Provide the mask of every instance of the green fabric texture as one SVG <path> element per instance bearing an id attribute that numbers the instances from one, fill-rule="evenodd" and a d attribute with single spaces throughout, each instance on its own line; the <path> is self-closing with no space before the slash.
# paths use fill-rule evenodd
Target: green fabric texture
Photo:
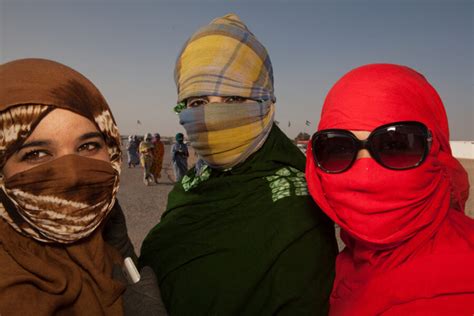
<path id="1" fill-rule="evenodd" d="M 140 266 L 151 266 L 157 275 L 164 303 L 170 315 L 327 315 L 328 301 L 334 277 L 334 267 L 337 250 L 333 224 L 319 209 L 308 194 L 304 177 L 305 157 L 291 142 L 275 124 L 263 147 L 251 156 L 242 164 L 227 171 L 212 170 L 203 174 L 204 179 L 196 180 L 194 168 L 190 169 L 184 179 L 173 188 L 169 195 L 167 209 L 160 222 L 150 231 L 141 248 Z"/>

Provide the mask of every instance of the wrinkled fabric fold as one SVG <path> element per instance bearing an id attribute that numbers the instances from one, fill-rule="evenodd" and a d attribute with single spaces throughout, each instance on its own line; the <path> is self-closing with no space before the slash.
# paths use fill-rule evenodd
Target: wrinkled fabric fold
<path id="1" fill-rule="evenodd" d="M 113 264 L 121 264 L 122 260 L 118 252 L 103 241 L 100 230 L 98 230 L 87 239 L 75 244 L 62 247 L 43 244 L 19 234 L 3 221 L 0 221 L 0 313 L 7 315 L 36 315 L 40 316 L 61 315 L 121 315 L 123 311 L 121 296 L 125 288 L 121 282 L 115 281 L 111 278 Z M 20 298 L 26 299 L 19 303 Z"/>
<path id="2" fill-rule="evenodd" d="M 180 113 L 180 124 L 185 128 L 191 145 L 201 159 L 205 161 L 211 168 L 225 169 L 233 167 L 242 162 L 261 147 L 269 135 L 273 123 L 274 115 L 274 105 L 270 102 L 252 102 L 254 103 L 225 104 L 213 103 L 213 104 L 186 109 Z"/>
<path id="3" fill-rule="evenodd" d="M 14 229 L 39 241 L 51 243 L 72 243 L 91 234 L 102 222 L 112 208 L 115 202 L 115 198 L 112 194 L 114 186 L 118 183 L 118 174 L 112 167 L 110 163 L 75 155 L 66 155 L 55 160 L 50 163 L 40 165 L 6 179 L 5 185 L 0 187 L 3 192 L 1 202 L 8 208 L 8 214 L 17 213 L 21 219 L 14 215 L 17 220 L 10 223 Z M 10 205 L 5 199 L 10 199 Z M 7 202 L 11 207 L 6 206 Z"/>

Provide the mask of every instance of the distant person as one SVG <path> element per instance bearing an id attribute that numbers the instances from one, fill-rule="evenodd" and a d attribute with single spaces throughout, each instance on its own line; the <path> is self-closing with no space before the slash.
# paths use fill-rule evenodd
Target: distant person
<path id="1" fill-rule="evenodd" d="M 445 109 L 439 96 L 423 75 L 405 66 L 386 64 L 373 64 L 356 68 L 345 75 L 332 87 L 323 105 L 318 131 L 309 143 L 306 174 L 311 194 L 326 214 L 339 224 L 346 247 L 337 259 L 336 278 L 331 297 L 330 315 L 444 315 L 471 315 L 474 311 L 474 220 L 464 215 L 464 207 L 470 190 L 466 171 L 452 155 L 449 142 L 449 129 Z"/>
<path id="2" fill-rule="evenodd" d="M 79 73 L 64 65 L 44 59 L 22 59 L 0 65 L 0 298 L 0 315 L 155 315 L 161 311 L 158 287 L 152 270 L 148 268 L 141 270 L 141 281 L 133 285 L 126 285 L 121 274 L 124 256 L 135 257 L 126 229 L 123 213 L 116 201 L 121 163 L 120 135 L 106 101 L 94 85 Z"/>
<path id="3" fill-rule="evenodd" d="M 186 43 L 176 62 L 175 77 L 178 90 L 178 107 L 180 122 L 186 130 L 191 145 L 198 154 L 199 160 L 174 187 L 169 195 L 167 208 L 158 225 L 150 231 L 142 246 L 140 264 L 152 266 L 157 274 L 166 307 L 171 315 L 323 315 L 327 313 L 329 296 L 334 277 L 334 267 L 337 250 L 333 223 L 323 214 L 308 194 L 304 173 L 305 157 L 274 123 L 275 102 L 272 67 L 267 51 L 237 16 L 231 14 L 217 19 L 197 31 Z"/>
<path id="4" fill-rule="evenodd" d="M 151 133 L 147 133 L 144 137 L 144 139 L 139 145 L 139 150 L 140 154 L 141 164 L 143 168 L 143 181 L 147 186 L 150 185 L 150 182 L 154 183 L 155 179 L 152 171 L 152 167 L 154 160 L 153 154 L 154 150 L 154 145 L 152 141 L 152 137 Z"/>
<path id="5" fill-rule="evenodd" d="M 179 182 L 186 173 L 188 169 L 188 160 L 189 154 L 187 146 L 184 142 L 184 135 L 181 133 L 177 133 L 175 137 L 176 143 L 172 147 L 171 152 L 171 156 L 175 178 L 175 182 Z"/>
<path id="6" fill-rule="evenodd" d="M 151 171 L 154 176 L 155 183 L 158 183 L 158 179 L 162 178 L 161 177 L 161 172 L 163 163 L 164 153 L 164 146 L 162 142 L 161 141 L 161 137 L 159 133 L 155 133 L 153 137 L 153 141 L 152 141 L 154 146 L 153 155 L 153 162 L 152 166 Z"/>
<path id="7" fill-rule="evenodd" d="M 128 138 L 128 142 L 126 146 L 127 153 L 128 159 L 127 163 L 129 168 L 134 167 L 140 164 L 139 157 L 138 147 L 139 145 L 135 135 L 130 135 Z"/>

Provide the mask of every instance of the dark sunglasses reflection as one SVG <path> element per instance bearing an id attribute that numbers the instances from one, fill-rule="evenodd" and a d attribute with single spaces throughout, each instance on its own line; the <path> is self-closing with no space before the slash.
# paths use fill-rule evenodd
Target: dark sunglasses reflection
<path id="1" fill-rule="evenodd" d="M 330 173 L 339 173 L 348 170 L 353 164 L 357 157 L 359 151 L 365 149 L 370 153 L 371 157 L 381 165 L 386 168 L 394 170 L 404 170 L 414 168 L 422 164 L 428 155 L 431 145 L 432 139 L 431 134 L 426 126 L 420 122 L 412 121 L 404 121 L 383 125 L 373 130 L 366 140 L 360 140 L 351 131 L 340 129 L 330 129 L 320 131 L 314 134 L 312 138 L 313 158 L 316 165 L 325 172 Z"/>

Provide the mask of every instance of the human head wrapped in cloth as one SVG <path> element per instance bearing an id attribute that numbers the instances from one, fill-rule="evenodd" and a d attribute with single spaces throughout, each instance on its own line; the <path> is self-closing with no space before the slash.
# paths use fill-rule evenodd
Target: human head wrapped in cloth
<path id="1" fill-rule="evenodd" d="M 180 122 L 186 130 L 192 147 L 196 150 L 200 158 L 213 168 L 224 169 L 230 168 L 242 162 L 263 145 L 272 127 L 274 115 L 273 71 L 270 59 L 265 48 L 235 14 L 229 14 L 213 20 L 210 24 L 199 29 L 185 44 L 177 60 L 175 71 L 175 80 L 178 92 L 178 104 L 177 109 L 181 111 Z M 249 99 L 254 102 L 236 103 L 216 103 L 184 110 L 187 100 L 192 97 L 206 97 L 204 96 L 237 97 Z"/>
<path id="2" fill-rule="evenodd" d="M 358 159 L 350 169 L 340 174 L 329 174 L 316 167 L 313 161 L 313 149 L 309 147 L 306 172 L 309 188 L 317 202 L 327 214 L 347 232 L 358 239 L 379 247 L 385 247 L 402 242 L 433 223 L 441 219 L 450 206 L 463 212 L 469 186 L 466 172 L 460 164 L 452 155 L 449 143 L 449 133 L 448 122 L 443 104 L 437 92 L 422 75 L 405 66 L 386 64 L 374 64 L 360 67 L 351 71 L 340 79 L 329 92 L 323 107 L 318 130 L 341 129 L 360 131 L 371 131 L 382 125 L 402 121 L 416 121 L 424 124 L 432 133 L 433 141 L 426 159 L 420 166 L 404 171 L 391 170 L 381 166 L 372 159 Z M 443 204 L 443 208 L 433 209 L 433 205 Z M 388 181 L 391 191 L 384 185 Z M 345 189 L 352 193 L 347 195 Z"/>
<path id="3" fill-rule="evenodd" d="M 7 63 L 0 66 L 0 164 L 2 171 L 0 182 L 0 217 L 18 232 L 42 242 L 51 243 L 71 243 L 88 236 L 101 224 L 113 206 L 118 188 L 121 158 L 120 137 L 117 127 L 106 101 L 94 85 L 82 75 L 70 68 L 56 62 L 42 59 L 24 59 Z M 40 121 L 55 109 L 69 110 L 92 121 L 103 137 L 109 154 L 110 162 L 73 155 L 67 155 L 6 178 L 3 169 L 7 161 L 20 147 L 31 134 Z"/>

